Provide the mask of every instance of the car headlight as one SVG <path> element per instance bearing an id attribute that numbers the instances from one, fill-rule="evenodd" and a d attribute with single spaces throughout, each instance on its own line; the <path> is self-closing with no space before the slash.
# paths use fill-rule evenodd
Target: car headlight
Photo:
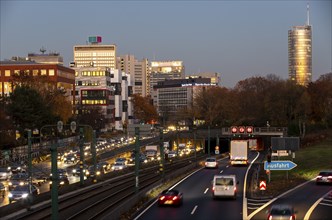
<path id="1" fill-rule="evenodd" d="M 99 175 L 102 173 L 99 171 L 98 170 L 96 174 Z"/>
<path id="2" fill-rule="evenodd" d="M 145 158 L 144 163 L 147 163 L 149 161 L 146 159 Z"/>
<path id="3" fill-rule="evenodd" d="M 22 198 L 27 198 L 28 197 L 28 193 L 24 193 L 22 196 Z"/>
<path id="4" fill-rule="evenodd" d="M 66 183 L 64 181 L 60 181 L 60 185 L 64 185 Z"/>
<path id="5" fill-rule="evenodd" d="M 13 197 L 12 193 L 8 193 L 8 197 L 10 198 Z"/>
<path id="6" fill-rule="evenodd" d="M 52 181 L 50 181 L 49 184 L 52 184 Z"/>
<path id="7" fill-rule="evenodd" d="M 75 169 L 73 169 L 72 172 L 75 173 L 78 171 Z"/>
<path id="8" fill-rule="evenodd" d="M 86 171 L 85 174 L 88 175 L 90 174 L 89 171 Z"/>
<path id="9" fill-rule="evenodd" d="M 76 160 L 74 159 L 76 158 L 71 158 L 72 161 Z"/>
<path id="10" fill-rule="evenodd" d="M 22 186 L 24 185 L 24 182 L 19 182 L 19 185 Z"/>
<path id="11" fill-rule="evenodd" d="M 120 170 L 124 168 L 123 167 L 119 167 Z"/>
<path id="12" fill-rule="evenodd" d="M 112 170 L 116 169 L 114 168 L 116 167 L 112 166 Z"/>

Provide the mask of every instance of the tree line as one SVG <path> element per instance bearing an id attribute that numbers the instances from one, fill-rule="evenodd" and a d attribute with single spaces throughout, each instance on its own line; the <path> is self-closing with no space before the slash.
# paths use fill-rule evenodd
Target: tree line
<path id="1" fill-rule="evenodd" d="M 199 120 L 212 127 L 227 127 L 235 125 L 250 125 L 260 127 L 266 126 L 268 121 L 270 126 L 281 127 L 288 127 L 289 135 L 305 135 L 306 131 L 316 129 L 329 129 L 332 125 L 332 72 L 321 76 L 318 80 L 312 82 L 306 87 L 298 85 L 291 81 L 282 79 L 274 75 L 269 75 L 265 77 L 256 76 L 239 81 L 234 88 L 218 87 L 206 87 L 195 95 L 193 101 L 187 108 L 179 110 L 176 114 L 160 116 L 150 98 L 133 94 L 134 119 L 141 123 L 155 123 L 167 120 L 166 124 L 176 124 L 180 121 L 184 121 L 188 125 L 193 125 L 193 121 Z M 67 98 L 64 91 L 56 87 L 55 83 L 50 83 L 47 78 L 41 77 L 36 78 L 21 71 L 19 75 L 14 75 L 12 81 L 13 91 L 10 96 L 0 96 L 0 149 L 10 148 L 22 144 L 26 144 L 27 129 L 33 130 L 41 128 L 44 124 L 54 124 L 61 119 L 65 124 L 73 120 L 81 123 L 91 125 L 95 130 L 103 127 L 106 120 L 99 107 L 88 108 L 80 105 L 76 106 L 74 115 L 72 103 Z M 17 137 L 16 130 L 21 136 Z"/>

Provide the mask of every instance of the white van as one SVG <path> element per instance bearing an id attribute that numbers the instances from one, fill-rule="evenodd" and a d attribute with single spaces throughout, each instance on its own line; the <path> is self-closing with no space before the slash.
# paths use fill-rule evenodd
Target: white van
<path id="1" fill-rule="evenodd" d="M 237 191 L 237 187 L 235 186 L 239 183 L 236 179 L 236 176 L 234 175 L 215 175 L 212 182 L 212 194 L 213 198 L 220 197 L 231 197 L 235 199 L 236 199 Z"/>

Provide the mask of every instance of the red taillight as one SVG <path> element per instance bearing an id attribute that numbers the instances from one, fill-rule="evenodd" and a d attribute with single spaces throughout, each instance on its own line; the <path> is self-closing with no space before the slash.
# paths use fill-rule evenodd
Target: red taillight
<path id="1" fill-rule="evenodd" d="M 268 220 L 272 220 L 272 215 L 269 215 L 268 218 Z"/>
<path id="2" fill-rule="evenodd" d="M 205 166 L 207 166 L 207 164 L 209 163 L 205 162 Z"/>
<path id="3" fill-rule="evenodd" d="M 163 196 L 158 199 L 160 200 L 164 200 L 165 196 Z"/>
<path id="4" fill-rule="evenodd" d="M 295 220 L 295 215 L 292 215 L 289 220 Z"/>
<path id="5" fill-rule="evenodd" d="M 216 190 L 215 189 L 215 187 L 212 187 L 212 191 Z"/>
<path id="6" fill-rule="evenodd" d="M 179 197 L 175 196 L 171 199 L 174 201 L 178 199 L 178 198 Z"/>
<path id="7" fill-rule="evenodd" d="M 236 192 L 237 188 L 235 186 L 234 188 L 234 192 Z"/>

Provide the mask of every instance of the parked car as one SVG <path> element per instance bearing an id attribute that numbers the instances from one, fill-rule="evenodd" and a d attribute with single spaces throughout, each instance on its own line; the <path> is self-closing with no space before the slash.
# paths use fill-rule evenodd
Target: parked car
<path id="1" fill-rule="evenodd" d="M 27 184 L 28 185 L 17 186 L 8 193 L 9 203 L 10 203 L 13 201 L 29 199 L 31 200 L 36 196 L 39 194 L 39 190 L 36 186 Z"/>
<path id="2" fill-rule="evenodd" d="M 7 169 L 8 168 L 2 167 L 0 167 L 0 181 L 2 181 L 6 180 L 10 178 L 12 174 L 12 171 Z"/>
<path id="3" fill-rule="evenodd" d="M 326 170 L 324 171 L 320 171 L 317 177 L 316 178 L 316 184 L 332 184 L 332 170 Z"/>
<path id="4" fill-rule="evenodd" d="M 0 197 L 4 198 L 6 193 L 6 189 L 5 185 L 1 182 L 0 183 Z"/>
<path id="5" fill-rule="evenodd" d="M 159 206 L 164 205 L 175 205 L 179 206 L 183 204 L 183 194 L 177 190 L 173 189 L 171 190 L 166 190 L 162 191 L 162 192 L 158 197 L 158 204 Z"/>
<path id="6" fill-rule="evenodd" d="M 268 214 L 267 219 L 270 220 L 276 219 L 281 220 L 296 220 L 296 212 L 295 212 L 293 207 L 289 205 L 285 205 L 281 204 L 283 205 L 273 205 L 268 212 Z"/>
<path id="7" fill-rule="evenodd" d="M 10 191 L 12 189 L 19 185 L 21 186 L 29 184 L 28 183 L 28 174 L 24 173 L 15 173 L 17 174 L 13 174 L 9 180 L 8 178 L 8 187 Z"/>

